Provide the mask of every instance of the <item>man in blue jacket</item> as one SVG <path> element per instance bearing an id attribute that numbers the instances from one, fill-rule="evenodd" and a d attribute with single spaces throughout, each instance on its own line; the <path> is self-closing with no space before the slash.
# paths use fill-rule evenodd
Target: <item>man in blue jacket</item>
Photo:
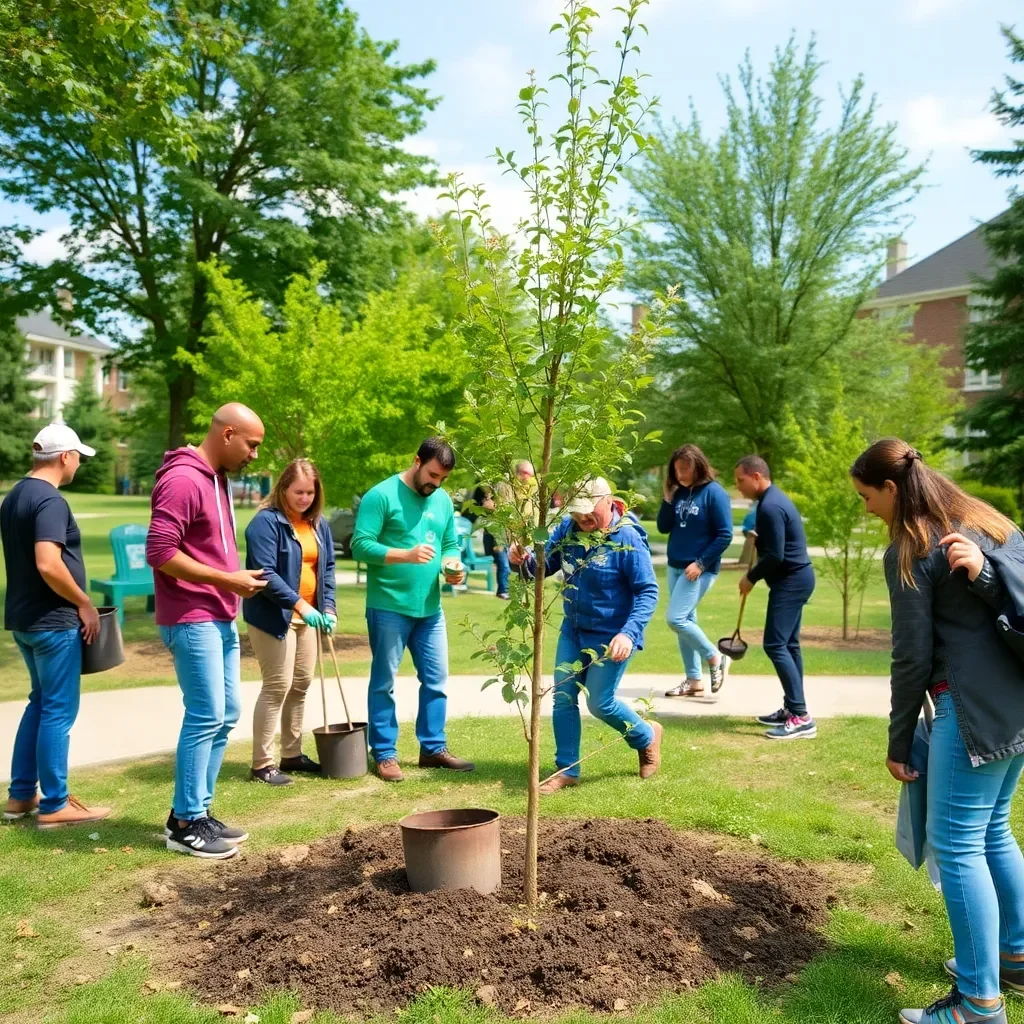
<path id="1" fill-rule="evenodd" d="M 763 641 L 764 649 L 775 668 L 784 692 L 784 705 L 778 711 L 758 717 L 760 723 L 771 727 L 765 735 L 770 739 L 815 738 L 816 727 L 805 702 L 800 630 L 803 609 L 815 589 L 815 576 L 809 556 L 802 520 L 796 507 L 788 496 L 772 483 L 769 466 L 760 456 L 752 455 L 739 460 L 735 468 L 735 484 L 745 498 L 758 501 L 755 526 L 758 561 L 739 582 L 740 594 L 746 596 L 762 578 L 770 589 Z"/>
<path id="2" fill-rule="evenodd" d="M 566 514 L 546 544 L 546 574 L 563 571 L 563 618 L 556 654 L 553 724 L 556 746 L 556 767 L 563 770 L 540 788 L 543 795 L 578 784 L 581 732 L 579 693 L 584 687 L 589 712 L 622 734 L 629 746 L 638 751 L 640 778 L 649 778 L 659 769 L 662 725 L 644 720 L 615 695 L 633 652 L 643 646 L 644 631 L 657 606 L 658 588 L 645 531 L 634 515 L 626 513 L 623 503 L 614 499 L 608 482 L 601 477 L 584 482 L 565 507 Z M 536 566 L 534 554 L 514 545 L 510 550 L 510 561 L 532 576 Z M 600 533 L 588 544 L 581 535 Z M 578 671 L 571 668 L 577 662 L 583 666 Z M 588 650 L 599 653 L 595 660 Z"/>

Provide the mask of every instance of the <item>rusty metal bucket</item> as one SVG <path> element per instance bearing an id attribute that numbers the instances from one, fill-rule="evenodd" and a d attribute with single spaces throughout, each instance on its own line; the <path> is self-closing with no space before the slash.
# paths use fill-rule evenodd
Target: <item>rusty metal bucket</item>
<path id="1" fill-rule="evenodd" d="M 408 815 L 399 821 L 408 881 L 412 892 L 423 892 L 471 888 L 482 894 L 492 893 L 501 886 L 501 854 L 499 813 L 490 809 L 471 808 L 422 812 Z"/>

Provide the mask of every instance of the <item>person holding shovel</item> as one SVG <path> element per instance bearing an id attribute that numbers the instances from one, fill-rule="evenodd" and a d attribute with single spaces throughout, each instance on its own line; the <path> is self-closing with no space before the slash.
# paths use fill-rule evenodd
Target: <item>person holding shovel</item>
<path id="1" fill-rule="evenodd" d="M 943 966 L 955 982 L 950 992 L 925 1009 L 905 1009 L 899 1014 L 902 1024 L 1007 1024 L 1000 988 L 1024 992 L 1024 859 L 1010 826 L 1011 804 L 1024 767 L 1024 663 L 1012 640 L 1021 638 L 1018 619 L 1024 587 L 1024 538 L 1012 521 L 925 465 L 919 452 L 902 440 L 888 437 L 873 444 L 854 462 L 850 476 L 868 511 L 887 524 L 890 541 L 884 562 L 892 615 L 891 705 L 886 766 L 896 781 L 926 787 L 926 837 L 936 860 L 956 955 Z M 935 706 L 924 781 L 909 766 L 912 743 L 927 693 Z"/>
<path id="2" fill-rule="evenodd" d="M 638 752 L 640 778 L 647 779 L 660 768 L 662 725 L 641 718 L 615 694 L 633 653 L 643 646 L 644 631 L 655 611 L 659 593 L 646 533 L 634 515 L 626 512 L 624 503 L 614 498 L 607 480 L 599 477 L 584 482 L 564 506 L 566 514 L 545 545 L 546 575 L 562 571 L 565 579 L 562 593 L 564 616 L 557 644 L 553 716 L 558 774 L 545 781 L 540 790 L 544 796 L 579 784 L 580 766 L 581 721 L 578 703 L 581 686 L 585 689 L 589 712 L 622 734 L 627 744 Z M 536 569 L 536 556 L 515 544 L 510 549 L 510 561 L 532 577 Z M 593 543 L 585 543 L 582 535 L 598 534 Z M 583 668 L 577 672 L 570 667 L 579 661 Z"/>
<path id="3" fill-rule="evenodd" d="M 658 530 L 669 535 L 667 577 L 669 596 L 667 620 L 670 629 L 676 634 L 685 670 L 685 681 L 665 693 L 669 697 L 703 695 L 702 658 L 709 663 L 711 693 L 718 693 L 724 682 L 725 658 L 703 632 L 697 620 L 697 606 L 717 579 L 723 555 L 733 539 L 731 503 L 727 491 L 716 481 L 708 459 L 697 445 L 685 444 L 674 450 L 669 461 L 664 488 L 664 499 L 657 517 Z"/>
<path id="4" fill-rule="evenodd" d="M 274 488 L 246 529 L 247 569 L 262 569 L 267 588 L 242 603 L 243 617 L 248 626 L 248 634 L 262 674 L 262 687 L 254 710 L 251 779 L 277 787 L 293 783 L 289 772 L 320 774 L 320 765 L 301 752 L 304 703 L 313 676 L 318 650 L 318 632 L 332 633 L 336 624 L 335 561 L 330 526 L 322 514 L 325 495 L 316 465 L 305 459 L 295 459 L 284 468 Z M 279 766 L 275 762 L 273 743 L 279 720 L 281 725 L 281 758 Z"/>
<path id="5" fill-rule="evenodd" d="M 406 648 L 411 654 L 420 684 L 416 733 L 420 748 L 418 766 L 468 772 L 476 766 L 448 752 L 445 733 L 448 660 L 446 625 L 440 602 L 439 574 L 443 569 L 447 583 L 459 586 L 465 579 L 456 532 L 452 499 L 441 487 L 455 466 L 455 452 L 442 438 L 430 437 L 422 443 L 410 467 L 370 489 L 360 502 L 352 544 L 354 558 L 367 564 L 366 614 L 372 658 L 368 697 L 368 740 L 378 776 L 385 781 L 398 782 L 404 778 L 397 756 L 398 724 L 394 695 L 394 683 Z"/>
<path id="6" fill-rule="evenodd" d="M 789 497 L 773 484 L 768 464 L 758 455 L 749 455 L 740 460 L 735 467 L 736 487 L 745 498 L 758 501 L 755 530 L 758 561 L 739 581 L 740 594 L 745 599 L 758 581 L 764 580 L 770 590 L 763 640 L 764 649 L 775 668 L 783 688 L 784 704 L 778 711 L 757 718 L 760 723 L 772 727 L 764 734 L 770 740 L 807 739 L 816 736 L 816 724 L 810 716 L 805 702 L 800 630 L 803 609 L 815 589 L 815 576 L 807 549 L 805 533 L 799 512 Z"/>

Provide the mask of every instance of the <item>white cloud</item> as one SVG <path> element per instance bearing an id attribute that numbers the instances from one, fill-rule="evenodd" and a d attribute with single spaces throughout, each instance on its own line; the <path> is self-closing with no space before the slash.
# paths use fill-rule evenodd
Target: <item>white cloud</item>
<path id="1" fill-rule="evenodd" d="M 456 89 L 453 93 L 469 112 L 491 114 L 506 111 L 515 104 L 519 91 L 527 82 L 527 68 L 519 67 L 514 59 L 512 47 L 490 43 L 479 43 L 473 51 L 451 65 L 450 75 L 454 78 Z"/>
<path id="2" fill-rule="evenodd" d="M 959 150 L 985 147 L 1000 143 L 1005 137 L 1004 129 L 992 114 L 985 110 L 986 100 L 973 102 L 930 94 L 925 94 L 906 102 L 900 122 L 905 142 L 913 151 L 938 153 L 944 150 Z"/>
<path id="3" fill-rule="evenodd" d="M 906 0 L 905 16 L 907 20 L 915 22 L 927 21 L 957 12 L 966 7 L 965 0 Z"/>
<path id="4" fill-rule="evenodd" d="M 70 225 L 65 224 L 45 231 L 31 240 L 23 249 L 26 259 L 34 263 L 45 266 L 56 260 L 65 258 L 68 254 L 68 250 L 62 239 L 70 229 Z"/>

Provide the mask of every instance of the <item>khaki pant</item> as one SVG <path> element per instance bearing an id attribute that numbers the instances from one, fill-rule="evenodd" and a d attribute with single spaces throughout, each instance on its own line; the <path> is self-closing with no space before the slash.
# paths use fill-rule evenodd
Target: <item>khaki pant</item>
<path id="1" fill-rule="evenodd" d="M 250 625 L 248 634 L 262 674 L 262 688 L 254 709 L 252 769 L 264 768 L 274 764 L 274 737 L 280 715 L 281 759 L 300 757 L 304 706 L 306 694 L 314 675 L 317 650 L 317 631 L 299 621 L 292 622 L 284 638 L 280 640 Z"/>

